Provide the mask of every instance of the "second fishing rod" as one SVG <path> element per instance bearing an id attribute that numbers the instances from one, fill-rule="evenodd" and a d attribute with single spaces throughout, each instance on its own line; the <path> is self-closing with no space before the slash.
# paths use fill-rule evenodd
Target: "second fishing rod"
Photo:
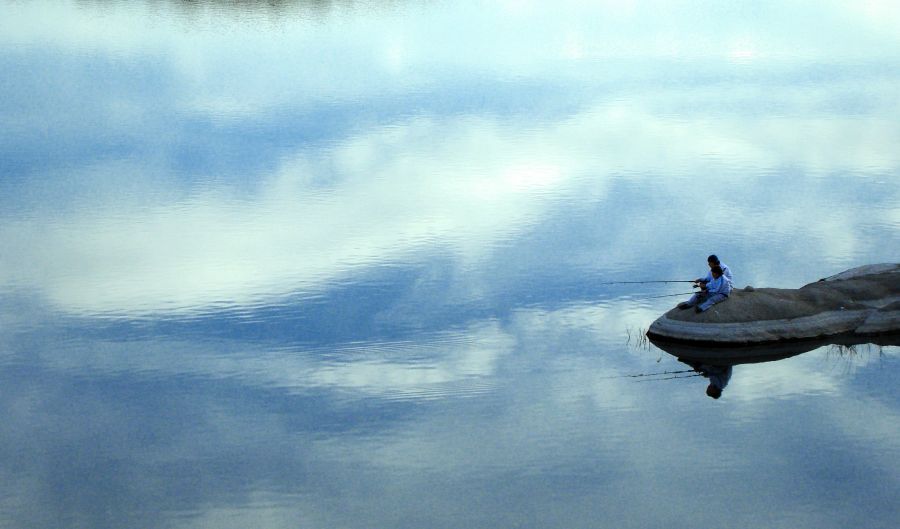
<path id="1" fill-rule="evenodd" d="M 643 284 L 666 283 L 697 283 L 697 280 L 646 280 L 642 281 L 621 281 L 601 282 L 596 284 L 603 285 L 628 284 Z"/>

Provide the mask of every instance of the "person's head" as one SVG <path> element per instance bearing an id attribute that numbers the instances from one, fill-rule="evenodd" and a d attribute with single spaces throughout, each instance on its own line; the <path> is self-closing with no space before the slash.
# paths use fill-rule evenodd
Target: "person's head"
<path id="1" fill-rule="evenodd" d="M 721 267 L 717 265 L 715 265 L 711 267 L 711 272 L 713 277 L 716 278 L 720 277 L 723 275 L 723 271 Z"/>
<path id="2" fill-rule="evenodd" d="M 722 394 L 722 389 L 712 384 L 708 384 L 706 391 L 706 395 L 714 399 L 719 399 Z"/>
<path id="3" fill-rule="evenodd" d="M 708 264 L 710 268 L 720 265 L 720 261 L 718 257 L 714 254 L 708 256 Z"/>

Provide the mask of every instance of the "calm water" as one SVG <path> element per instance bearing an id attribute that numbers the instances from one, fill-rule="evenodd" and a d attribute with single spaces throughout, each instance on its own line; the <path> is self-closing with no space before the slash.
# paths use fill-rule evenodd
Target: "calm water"
<path id="1" fill-rule="evenodd" d="M 780 361 L 736 366 L 721 400 L 705 397 L 706 380 L 641 337 L 653 319 L 681 299 L 685 285 L 607 285 L 607 281 L 697 278 L 714 252 L 733 268 L 737 285 L 795 287 L 861 264 L 900 261 L 900 5 L 895 2 L 761 2 L 735 7 L 723 2 L 323 2 L 99 1 L 0 2 L 0 526 L 7 528 L 565 528 L 627 527 L 894 528 L 900 516 L 900 346 L 824 346 Z"/>

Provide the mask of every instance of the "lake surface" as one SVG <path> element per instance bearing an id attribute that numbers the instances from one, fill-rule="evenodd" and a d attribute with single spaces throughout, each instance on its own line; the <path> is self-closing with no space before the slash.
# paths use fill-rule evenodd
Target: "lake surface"
<path id="1" fill-rule="evenodd" d="M 607 284 L 616 281 L 692 279 L 706 273 L 706 255 L 716 252 L 734 271 L 736 286 L 796 287 L 859 265 L 900 261 L 900 10 L 896 2 L 530 2 L 324 2 L 98 1 L 0 2 L 0 526 L 6 528 L 566 528 L 626 527 L 894 528 L 900 516 L 900 346 L 883 344 L 827 345 L 778 361 L 736 366 L 720 400 L 706 397 L 707 380 L 642 337 L 653 319 L 687 296 L 688 284 Z"/>

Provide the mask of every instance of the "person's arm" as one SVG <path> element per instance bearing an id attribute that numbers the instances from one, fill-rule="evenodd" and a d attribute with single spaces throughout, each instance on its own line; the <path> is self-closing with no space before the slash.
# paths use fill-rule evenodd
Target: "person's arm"
<path id="1" fill-rule="evenodd" d="M 711 294 L 727 294 L 725 291 L 726 280 L 724 276 L 720 276 L 709 283 L 707 285 L 708 292 Z"/>

